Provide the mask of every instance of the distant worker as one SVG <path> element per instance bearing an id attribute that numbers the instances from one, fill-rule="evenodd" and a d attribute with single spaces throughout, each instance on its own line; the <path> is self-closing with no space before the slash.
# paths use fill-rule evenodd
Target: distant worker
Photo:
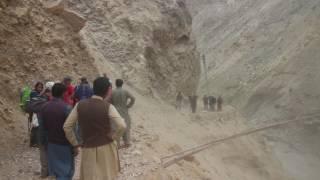
<path id="1" fill-rule="evenodd" d="M 135 101 L 135 99 L 133 95 L 126 90 L 122 88 L 123 84 L 123 80 L 121 79 L 117 79 L 116 82 L 116 88 L 113 92 L 112 95 L 111 102 L 115 107 L 125 121 L 127 126 L 127 128 L 123 136 L 124 146 L 126 148 L 130 147 L 131 144 L 130 139 L 130 138 L 131 118 L 129 114 L 129 109 L 134 105 Z M 120 138 L 118 141 L 118 146 L 121 147 L 120 144 Z"/>
<path id="2" fill-rule="evenodd" d="M 218 111 L 222 111 L 222 108 L 223 100 L 221 96 L 219 96 L 217 100 L 217 105 Z"/>
<path id="3" fill-rule="evenodd" d="M 215 107 L 217 102 L 217 99 L 213 96 L 209 96 L 209 110 L 211 111 L 215 111 Z"/>
<path id="4" fill-rule="evenodd" d="M 182 106 L 182 102 L 183 98 L 182 94 L 179 90 L 177 97 L 176 98 L 176 109 L 180 110 Z"/>
<path id="5" fill-rule="evenodd" d="M 90 98 L 79 102 L 74 108 L 67 119 L 64 125 L 64 129 L 66 136 L 73 147 L 82 147 L 81 154 L 80 176 L 80 180 L 115 180 L 120 170 L 119 157 L 117 147 L 115 141 L 124 132 L 126 125 L 123 119 L 117 111 L 114 106 L 104 100 L 108 92 L 110 84 L 108 79 L 103 77 L 98 77 L 93 84 L 94 95 Z M 83 143 L 78 145 L 74 130 L 77 122 L 79 122 Z"/>
<path id="6" fill-rule="evenodd" d="M 203 99 L 204 110 L 208 110 L 209 109 L 208 106 L 208 97 L 209 96 L 205 95 L 204 94 Z"/>
<path id="7" fill-rule="evenodd" d="M 195 113 L 197 108 L 197 98 L 199 97 L 193 94 L 192 96 L 189 96 L 190 106 L 191 104 L 191 109 L 192 113 Z"/>

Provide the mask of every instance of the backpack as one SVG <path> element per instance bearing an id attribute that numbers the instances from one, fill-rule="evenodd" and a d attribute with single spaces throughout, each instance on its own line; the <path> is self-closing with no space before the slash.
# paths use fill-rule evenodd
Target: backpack
<path id="1" fill-rule="evenodd" d="M 28 103 L 30 100 L 30 95 L 32 91 L 30 87 L 27 86 L 23 88 L 21 92 L 20 99 L 20 105 L 19 103 L 21 110 L 22 108 L 22 111 L 26 112 L 26 107 Z"/>

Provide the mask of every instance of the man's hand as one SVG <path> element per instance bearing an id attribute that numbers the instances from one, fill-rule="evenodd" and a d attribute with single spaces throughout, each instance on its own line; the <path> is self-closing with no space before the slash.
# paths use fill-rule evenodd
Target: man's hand
<path id="1" fill-rule="evenodd" d="M 76 146 L 74 147 L 73 148 L 73 155 L 76 156 L 79 154 L 80 150 L 80 146 Z"/>

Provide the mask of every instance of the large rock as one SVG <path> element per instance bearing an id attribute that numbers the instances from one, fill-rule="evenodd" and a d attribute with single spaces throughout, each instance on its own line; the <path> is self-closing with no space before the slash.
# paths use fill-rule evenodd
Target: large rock
<path id="1" fill-rule="evenodd" d="M 56 0 L 58 1 L 50 2 L 46 2 L 44 3 L 44 7 L 51 13 L 58 15 L 59 15 L 63 12 L 65 7 L 65 3 L 64 0 Z"/>
<path id="2" fill-rule="evenodd" d="M 62 13 L 61 15 L 65 21 L 67 21 L 73 28 L 73 30 L 78 32 L 79 31 L 84 27 L 86 23 L 86 19 L 79 14 L 73 11 L 65 9 Z"/>
<path id="3" fill-rule="evenodd" d="M 86 21 L 86 19 L 78 13 L 75 12 L 66 8 L 64 0 L 60 0 L 50 3 L 45 3 L 44 5 L 47 10 L 52 13 L 56 15 L 60 16 L 73 27 L 73 30 L 77 32 L 81 30 L 85 25 Z"/>

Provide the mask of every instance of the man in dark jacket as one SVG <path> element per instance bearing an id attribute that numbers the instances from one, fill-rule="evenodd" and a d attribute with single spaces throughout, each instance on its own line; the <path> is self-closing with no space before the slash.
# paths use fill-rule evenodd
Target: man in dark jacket
<path id="1" fill-rule="evenodd" d="M 63 127 L 65 121 L 71 109 L 72 108 L 63 101 L 63 95 L 66 91 L 66 87 L 60 83 L 56 83 L 52 89 L 52 93 L 53 99 L 46 104 L 41 112 L 41 116 L 43 121 L 44 128 L 47 133 L 47 137 L 48 143 L 47 149 L 49 172 L 49 176 L 55 176 L 59 180 L 71 180 L 73 176 L 74 172 L 74 154 L 73 148 L 67 139 L 64 132 Z"/>

